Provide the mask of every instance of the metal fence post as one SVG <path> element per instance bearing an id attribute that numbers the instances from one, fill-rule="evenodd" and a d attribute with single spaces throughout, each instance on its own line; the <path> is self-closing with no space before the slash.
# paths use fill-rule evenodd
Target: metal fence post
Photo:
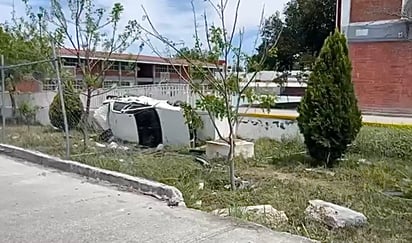
<path id="1" fill-rule="evenodd" d="M 2 141 L 4 144 L 5 140 L 5 70 L 4 55 L 1 55 L 1 79 L 2 85 L 1 83 L 2 103 L 1 107 L 2 123 Z"/>
<path id="2" fill-rule="evenodd" d="M 56 53 L 55 45 L 53 41 L 52 43 L 53 53 L 53 60 L 54 66 L 56 70 L 56 74 L 58 85 L 58 89 L 63 117 L 65 134 L 66 152 L 66 159 L 70 159 L 70 142 L 68 124 L 66 111 L 64 101 L 63 91 L 61 82 L 60 71 Z"/>

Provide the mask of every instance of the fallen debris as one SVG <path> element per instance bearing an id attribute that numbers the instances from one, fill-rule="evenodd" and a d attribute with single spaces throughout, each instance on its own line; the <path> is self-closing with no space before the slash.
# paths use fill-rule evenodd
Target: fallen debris
<path id="1" fill-rule="evenodd" d="M 305 171 L 310 172 L 314 172 L 320 174 L 324 174 L 329 176 L 333 176 L 331 177 L 335 176 L 335 172 L 330 171 L 326 170 L 316 169 L 306 168 Z"/>
<path id="2" fill-rule="evenodd" d="M 320 200 L 310 200 L 309 203 L 310 205 L 306 208 L 305 212 L 308 218 L 325 224 L 333 228 L 358 227 L 362 226 L 367 224 L 367 219 L 365 215 L 345 207 L 344 207 L 331 203 Z"/>
<path id="3" fill-rule="evenodd" d="M 118 149 L 123 150 L 125 151 L 130 149 L 128 147 L 119 145 L 115 142 L 111 142 L 107 147 L 107 148 L 112 149 Z"/>
<path id="4" fill-rule="evenodd" d="M 194 160 L 199 163 L 203 166 L 206 167 L 210 167 L 210 163 L 204 158 L 202 157 L 196 156 L 195 155 Z"/>
<path id="5" fill-rule="evenodd" d="M 241 178 L 237 177 L 235 179 L 235 183 L 236 189 L 241 190 L 249 189 L 253 186 L 251 182 L 247 180 L 242 180 Z M 229 190 L 230 189 L 230 185 L 225 185 L 224 187 Z"/>

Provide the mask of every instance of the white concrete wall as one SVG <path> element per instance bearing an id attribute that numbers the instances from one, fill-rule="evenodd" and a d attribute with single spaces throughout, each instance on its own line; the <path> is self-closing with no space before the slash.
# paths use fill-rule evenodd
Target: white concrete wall
<path id="1" fill-rule="evenodd" d="M 279 140 L 285 137 L 291 137 L 302 136 L 299 131 L 298 125 L 296 120 L 288 120 L 273 118 L 266 118 L 257 116 L 255 117 L 250 116 L 246 117 L 243 117 L 239 125 L 238 132 L 238 137 L 245 139 L 251 139 L 255 140 L 261 138 L 269 138 Z"/>
<path id="2" fill-rule="evenodd" d="M 249 139 L 256 140 L 262 138 L 269 138 L 273 139 L 280 140 L 285 137 L 291 137 L 302 136 L 299 131 L 298 125 L 296 120 L 290 120 L 274 118 L 268 118 L 262 117 L 260 114 L 252 115 L 245 117 L 241 118 L 239 126 L 237 132 L 238 137 L 245 139 Z M 201 117 L 204 123 L 204 127 L 198 133 L 198 138 L 202 140 L 214 140 L 219 139 L 217 132 L 212 123 L 208 115 L 204 112 L 200 112 Z M 217 119 L 215 121 L 218 128 L 222 135 L 222 136 L 227 137 L 229 133 L 228 123 L 224 120 L 222 121 Z"/>
<path id="3" fill-rule="evenodd" d="M 203 122 L 203 128 L 198 131 L 197 134 L 199 139 L 202 140 L 216 140 L 220 138 L 207 112 L 200 111 L 198 112 Z M 228 137 L 229 135 L 229 126 L 226 120 L 215 119 L 215 123 L 216 125 L 219 129 L 219 131 L 223 137 Z"/>
<path id="4" fill-rule="evenodd" d="M 39 109 L 36 115 L 36 121 L 43 125 L 47 125 L 50 124 L 49 116 L 48 115 L 49 107 L 56 93 L 52 91 L 42 91 L 44 92 L 32 93 L 19 93 L 14 95 L 17 107 L 24 102 L 29 102 L 33 106 L 37 106 Z M 12 118 L 12 107 L 9 93 L 6 91 L 5 98 L 5 118 Z M 1 104 L 1 98 L 2 98 L 0 93 L 0 106 Z"/>

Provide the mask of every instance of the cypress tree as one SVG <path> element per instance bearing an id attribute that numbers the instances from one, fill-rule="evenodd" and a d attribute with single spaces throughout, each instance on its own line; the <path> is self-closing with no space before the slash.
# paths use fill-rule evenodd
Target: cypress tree
<path id="1" fill-rule="evenodd" d="M 358 107 L 353 85 L 351 78 L 351 72 L 352 68 L 348 53 L 348 49 L 345 36 L 337 30 L 326 39 L 315 64 L 313 70 L 309 78 L 305 94 L 298 108 L 299 115 L 298 120 L 299 128 L 304 137 L 306 147 L 310 155 L 316 161 L 316 165 L 323 164 L 330 167 L 346 152 L 349 144 L 351 144 L 356 137 L 362 125 L 362 118 L 361 113 Z"/>
<path id="2" fill-rule="evenodd" d="M 63 85 L 63 96 L 68 123 L 68 126 L 70 130 L 76 127 L 79 123 L 81 119 L 83 112 L 83 105 L 78 93 L 74 88 L 71 82 L 69 81 Z M 57 93 L 54 98 L 49 108 L 49 117 L 51 124 L 55 127 L 60 129 L 64 129 L 64 122 L 63 115 L 61 107 L 60 98 L 59 94 Z"/>

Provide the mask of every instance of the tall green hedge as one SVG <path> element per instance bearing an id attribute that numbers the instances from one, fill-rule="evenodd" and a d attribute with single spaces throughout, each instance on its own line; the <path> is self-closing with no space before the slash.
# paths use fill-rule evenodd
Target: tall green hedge
<path id="1" fill-rule="evenodd" d="M 83 105 L 79 96 L 79 94 L 74 88 L 71 82 L 66 82 L 63 86 L 63 94 L 65 107 L 67 116 L 68 124 L 70 130 L 75 128 L 79 123 L 82 117 L 83 111 Z M 53 126 L 60 129 L 64 129 L 64 124 L 63 115 L 61 107 L 61 103 L 59 94 L 57 93 L 54 98 L 50 106 L 49 113 L 49 118 Z"/>
<path id="2" fill-rule="evenodd" d="M 309 78 L 306 92 L 298 109 L 299 114 L 298 121 L 299 127 L 304 137 L 306 146 L 311 157 L 315 159 L 316 164 L 323 164 L 331 167 L 347 150 L 348 145 L 355 139 L 362 125 L 362 120 L 361 113 L 358 107 L 351 78 L 351 63 L 349 59 L 346 38 L 338 31 L 336 31 L 327 38 L 315 63 L 314 69 Z"/>

